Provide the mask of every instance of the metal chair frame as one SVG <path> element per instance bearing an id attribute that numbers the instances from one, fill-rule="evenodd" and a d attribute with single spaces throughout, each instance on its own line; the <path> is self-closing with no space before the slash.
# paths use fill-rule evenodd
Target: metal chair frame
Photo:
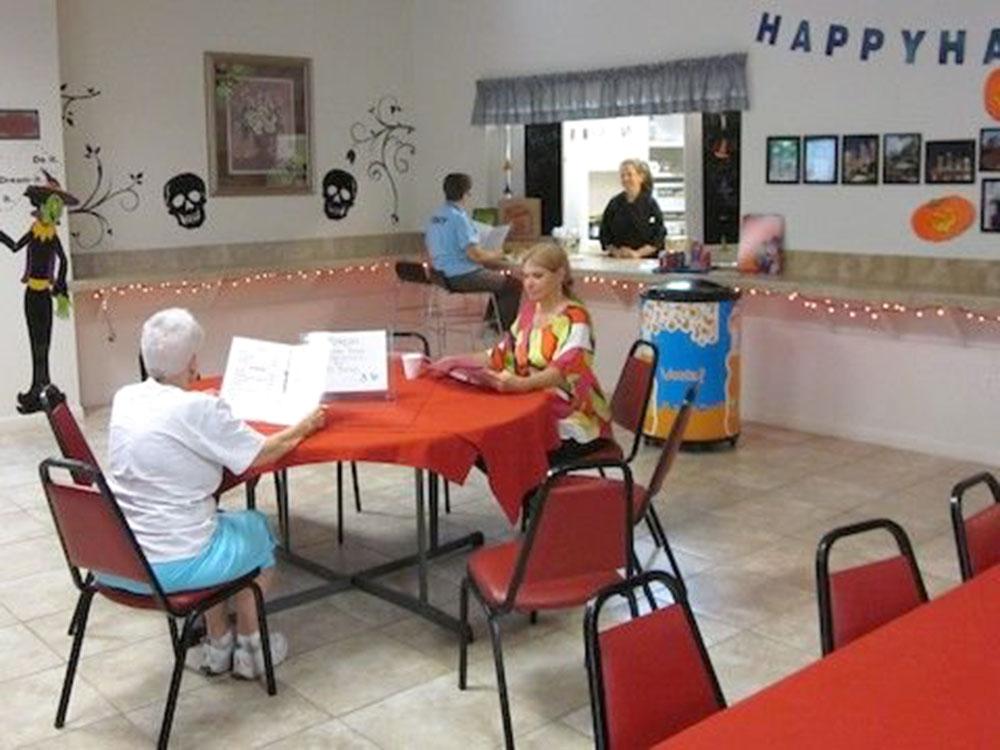
<path id="1" fill-rule="evenodd" d="M 725 709 L 727 705 L 723 692 L 689 603 L 683 581 L 662 571 L 650 570 L 636 575 L 620 583 L 603 589 L 586 608 L 584 619 L 584 634 L 595 743 L 596 750 L 608 750 L 610 743 L 602 667 L 599 633 L 599 618 L 605 604 L 613 598 L 622 597 L 628 601 L 633 621 L 637 616 L 636 589 L 642 588 L 652 611 L 659 609 L 658 604 L 650 592 L 652 583 L 660 583 L 670 591 L 674 604 L 681 607 L 689 626 L 704 667 L 709 677 L 717 704 L 720 709 Z"/>
<path id="2" fill-rule="evenodd" d="M 831 593 L 830 584 L 829 559 L 833 544 L 843 538 L 877 530 L 888 531 L 893 537 L 901 554 L 908 562 L 920 600 L 924 602 L 928 601 L 927 592 L 915 558 L 911 543 L 905 531 L 898 523 L 886 518 L 878 518 L 833 529 L 822 537 L 817 549 L 815 567 L 816 573 L 821 643 L 822 652 L 825 657 L 835 650 Z"/>
<path id="3" fill-rule="evenodd" d="M 460 620 L 463 626 L 459 632 L 459 666 L 458 683 L 460 691 L 467 688 L 469 628 L 468 602 L 470 590 L 481 605 L 486 615 L 491 639 L 505 742 L 505 747 L 510 750 L 514 747 L 513 732 L 501 640 L 500 619 L 517 610 L 517 595 L 525 576 L 550 491 L 559 479 L 582 469 L 614 469 L 622 472 L 625 489 L 625 541 L 626 559 L 622 562 L 626 578 L 631 577 L 634 569 L 632 504 L 633 482 L 631 470 L 626 463 L 619 461 L 602 461 L 553 469 L 534 495 L 530 522 L 520 548 L 504 601 L 497 605 L 489 603 L 469 574 L 464 577 L 460 591 Z"/>
<path id="4" fill-rule="evenodd" d="M 58 515 L 53 507 L 50 489 L 54 484 L 51 475 L 52 469 L 66 470 L 73 476 L 88 476 L 91 489 L 83 490 L 99 495 L 110 510 L 145 571 L 151 594 L 147 595 L 166 616 L 174 654 L 174 665 L 157 745 L 160 750 L 167 748 L 187 651 L 194 644 L 192 636 L 195 623 L 207 610 L 224 601 L 245 588 L 250 588 L 255 600 L 265 666 L 266 689 L 269 695 L 275 695 L 277 691 L 270 648 L 270 642 L 262 592 L 254 580 L 261 571 L 256 569 L 239 578 L 220 587 L 217 592 L 190 607 L 179 608 L 174 606 L 160 585 L 101 472 L 94 466 L 80 461 L 50 458 L 40 463 L 39 474 L 55 523 L 60 542 L 74 585 L 80 593 L 74 616 L 75 632 L 55 720 L 56 729 L 64 726 L 93 596 L 107 588 L 99 585 L 90 571 L 84 576 L 72 560 Z M 178 634 L 177 619 L 184 621 Z M 144 596 L 125 592 L 130 596 Z"/>
<path id="5" fill-rule="evenodd" d="M 1000 504 L 1000 483 L 995 476 L 988 472 L 981 472 L 965 479 L 956 484 L 952 489 L 950 501 L 950 515 L 954 533 L 962 580 L 966 581 L 972 578 L 976 573 L 970 555 L 963 511 L 964 496 L 972 488 L 981 484 L 987 486 L 993 498 L 994 503 Z"/>

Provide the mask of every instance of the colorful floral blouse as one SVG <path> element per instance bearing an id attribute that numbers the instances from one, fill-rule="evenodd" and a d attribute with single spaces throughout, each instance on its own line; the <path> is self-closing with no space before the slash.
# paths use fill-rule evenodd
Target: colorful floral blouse
<path id="1" fill-rule="evenodd" d="M 541 327 L 533 326 L 537 304 L 529 303 L 523 305 L 516 320 L 500 342 L 489 351 L 490 367 L 495 370 L 506 370 L 521 376 L 541 371 L 553 364 L 562 373 L 564 381 L 554 392 L 559 397 L 554 400 L 561 440 L 572 439 L 581 443 L 611 436 L 610 408 L 593 371 L 594 341 L 590 315 L 580 302 L 570 301 L 566 307 Z"/>

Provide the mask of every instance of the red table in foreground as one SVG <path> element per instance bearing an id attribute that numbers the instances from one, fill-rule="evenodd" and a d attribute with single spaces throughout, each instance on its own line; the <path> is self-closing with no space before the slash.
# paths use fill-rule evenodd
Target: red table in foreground
<path id="1" fill-rule="evenodd" d="M 728 709 L 655 746 L 666 750 L 738 748 L 744 750 L 759 748 L 840 748 L 850 750 L 875 748 L 975 750 L 1000 747 L 1000 566 L 995 566 L 981 575 Z"/>

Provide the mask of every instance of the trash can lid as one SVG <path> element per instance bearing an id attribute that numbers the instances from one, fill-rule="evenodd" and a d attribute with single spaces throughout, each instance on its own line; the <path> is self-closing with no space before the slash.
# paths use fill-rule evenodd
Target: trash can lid
<path id="1" fill-rule="evenodd" d="M 693 279 L 675 279 L 663 284 L 644 290 L 641 295 L 642 299 L 666 301 L 689 302 L 708 302 L 739 299 L 740 292 L 732 288 L 701 278 Z"/>

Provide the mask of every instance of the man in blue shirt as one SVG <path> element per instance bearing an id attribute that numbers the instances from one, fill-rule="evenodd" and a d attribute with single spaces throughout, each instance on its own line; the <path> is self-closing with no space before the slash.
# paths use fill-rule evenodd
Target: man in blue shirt
<path id="1" fill-rule="evenodd" d="M 516 318 L 522 289 L 521 283 L 516 277 L 506 275 L 497 270 L 507 267 L 502 250 L 487 250 L 480 247 L 478 233 L 467 214 L 467 203 L 472 187 L 472 180 L 467 174 L 451 173 L 445 177 L 443 185 L 446 202 L 433 213 L 425 226 L 425 241 L 433 268 L 442 275 L 449 292 L 492 292 L 495 297 L 502 326 L 507 331 Z"/>

